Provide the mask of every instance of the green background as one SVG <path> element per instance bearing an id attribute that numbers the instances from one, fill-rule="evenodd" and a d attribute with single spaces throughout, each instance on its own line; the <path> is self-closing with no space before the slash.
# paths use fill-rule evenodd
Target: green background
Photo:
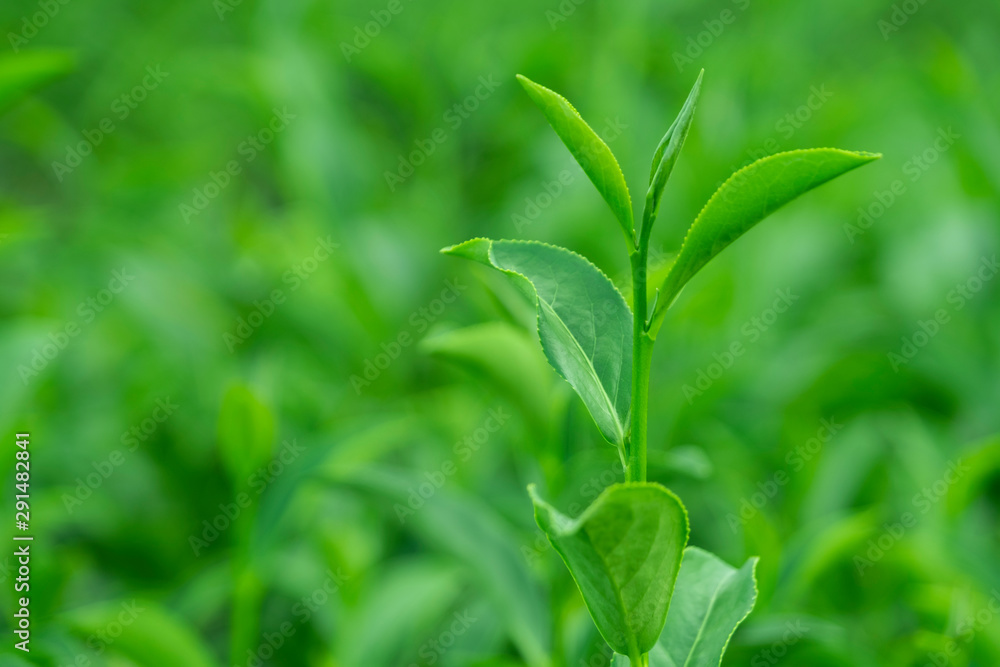
<path id="1" fill-rule="evenodd" d="M 705 81 L 693 129 L 667 189 L 653 238 L 654 260 L 675 251 L 703 202 L 733 170 L 775 150 L 822 146 L 881 152 L 885 157 L 794 202 L 717 258 L 688 286 L 667 318 L 654 357 L 650 398 L 650 477 L 678 492 L 691 514 L 691 541 L 735 564 L 760 555 L 758 607 L 733 638 L 724 665 L 1000 665 L 1000 410 L 1000 313 L 995 267 L 1000 207 L 1000 9 L 992 2 L 571 2 L 222 2 L 145 3 L 17 0 L 0 8 L 0 331 L 3 516 L 13 524 L 15 432 L 31 433 L 31 665 L 244 665 L 389 666 L 599 666 L 609 659 L 567 572 L 535 526 L 525 486 L 534 481 L 560 510 L 574 515 L 620 474 L 615 449 L 603 442 L 579 400 L 545 363 L 533 337 L 531 307 L 496 276 L 436 251 L 474 236 L 540 239 L 584 253 L 621 285 L 627 282 L 627 257 L 611 213 L 513 78 L 519 72 L 564 94 L 609 142 L 639 202 L 654 149 L 703 66 Z M 0 549 L 2 652 L 13 653 L 14 547 Z"/>

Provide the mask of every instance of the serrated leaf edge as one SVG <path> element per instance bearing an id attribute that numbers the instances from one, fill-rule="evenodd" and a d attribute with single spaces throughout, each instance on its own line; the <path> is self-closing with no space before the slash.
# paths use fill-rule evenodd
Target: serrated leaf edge
<path id="1" fill-rule="evenodd" d="M 746 566 L 747 562 L 751 562 L 751 579 L 753 586 L 753 595 L 749 609 L 734 625 L 722 647 L 719 661 L 714 667 L 720 667 L 729 644 L 736 631 L 743 622 L 753 612 L 759 593 L 756 573 L 759 557 L 755 556 L 751 557 L 740 567 L 736 568 L 714 554 L 695 546 L 687 546 L 684 551 L 691 549 L 699 551 L 733 568 L 733 572 L 729 573 L 725 579 L 717 586 L 713 594 L 709 607 L 701 624 L 694 643 L 696 644 L 700 637 L 717 598 L 717 594 L 725 582 L 737 574 Z M 688 667 L 691 655 L 689 654 L 682 667 Z"/>
<path id="2" fill-rule="evenodd" d="M 547 363 L 569 384 L 569 379 L 557 368 L 552 364 L 541 336 L 541 312 L 542 302 L 531 280 L 524 275 L 516 271 L 499 267 L 493 254 L 494 243 L 501 242 L 524 245 L 534 245 L 541 246 L 564 252 L 574 256 L 591 266 L 607 283 L 620 299 L 626 310 L 630 315 L 632 311 L 624 297 L 607 275 L 585 256 L 563 247 L 539 241 L 527 240 L 497 239 L 491 239 L 484 237 L 477 237 L 455 245 L 444 248 L 439 252 L 447 254 L 450 250 L 474 241 L 487 241 L 490 245 L 487 253 L 493 268 L 509 275 L 516 275 L 531 284 L 536 300 L 536 332 L 540 344 L 543 349 Z M 618 411 L 606 393 L 602 391 L 609 404 L 610 412 L 615 416 L 615 420 L 624 422 L 619 424 L 619 439 L 615 444 L 623 448 L 629 422 L 629 412 L 625 415 L 623 420 L 619 420 Z M 588 368 L 599 386 L 603 386 L 591 360 L 582 349 L 574 336 L 570 336 L 587 361 Z M 562 318 L 556 318 L 565 328 Z M 630 337 L 628 344 L 632 342 Z"/>
<path id="3" fill-rule="evenodd" d="M 714 201 L 721 196 L 722 191 L 733 181 L 755 166 L 774 159 L 794 154 L 804 154 L 823 151 L 832 151 L 853 156 L 867 157 L 873 160 L 880 159 L 883 154 L 864 151 L 854 151 L 829 147 L 815 147 L 806 149 L 797 149 L 776 153 L 754 161 L 734 172 L 716 189 L 703 206 L 689 227 L 675 259 L 673 265 L 663 281 L 663 286 L 667 285 L 677 266 L 677 260 L 682 254 L 692 234 L 698 226 L 705 212 Z M 653 314 L 651 321 L 655 323 L 672 304 L 683 289 L 683 285 L 672 294 L 667 294 L 659 306 L 662 311 Z M 823 182 L 830 182 L 834 177 Z"/>
<path id="4" fill-rule="evenodd" d="M 677 495 L 669 489 L 657 483 L 649 482 L 632 482 L 624 484 L 616 484 L 606 487 L 598 497 L 575 519 L 568 517 L 538 495 L 536 484 L 529 484 L 527 490 L 536 510 L 540 504 L 557 518 L 557 530 L 559 537 L 568 537 L 576 534 L 590 516 L 596 512 L 596 507 L 608 496 L 622 489 L 637 488 L 646 488 L 662 491 L 675 502 L 680 509 L 684 524 L 684 535 L 683 546 L 677 569 L 678 577 L 683 564 L 684 556 L 688 548 L 687 543 L 690 537 L 690 522 L 688 513 L 683 503 Z M 611 577 L 602 556 L 601 560 L 605 572 L 612 584 L 621 609 L 623 618 L 628 615 L 620 589 Z M 543 530 L 555 550 L 565 559 L 562 549 L 554 543 L 547 532 Z M 672 590 L 664 616 L 664 623 L 668 616 L 674 590 Z M 574 582 L 580 591 L 580 586 L 575 573 L 567 567 Z M 592 618 L 595 617 L 588 601 L 583 599 Z M 755 588 L 755 600 L 756 598 L 756 580 L 754 580 Z M 673 584 L 676 586 L 676 577 Z"/>
<path id="5" fill-rule="evenodd" d="M 628 221 L 621 220 L 618 216 L 618 212 L 612 209 L 613 214 L 623 229 L 627 237 L 633 237 L 635 233 L 635 223 L 634 208 L 630 190 L 619 162 L 610 147 L 582 116 L 572 103 L 561 94 L 520 74 L 515 74 L 516 78 L 523 88 L 526 84 L 540 88 L 555 96 L 566 105 L 608 152 L 620 176 L 626 196 L 627 203 Z M 558 132 L 555 132 L 561 141 L 565 144 Z M 572 149 L 567 145 L 567 149 L 572 153 Z M 599 192 L 600 197 L 604 198 L 604 194 Z"/>

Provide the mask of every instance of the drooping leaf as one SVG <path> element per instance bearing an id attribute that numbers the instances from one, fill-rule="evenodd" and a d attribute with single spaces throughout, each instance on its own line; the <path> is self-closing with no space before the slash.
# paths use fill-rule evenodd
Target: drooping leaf
<path id="1" fill-rule="evenodd" d="M 4 111 L 23 97 L 44 85 L 71 72 L 75 66 L 75 58 L 69 53 L 64 51 L 46 50 L 38 50 L 0 56 L 0 112 Z"/>
<path id="2" fill-rule="evenodd" d="M 698 77 L 677 117 L 669 128 L 656 149 L 651 165 L 650 184 L 647 192 L 642 224 L 641 238 L 647 239 L 657 215 L 663 191 L 685 141 L 691 125 L 701 86 L 704 70 L 702 70 Z"/>
<path id="3" fill-rule="evenodd" d="M 236 488 L 242 488 L 247 482 L 249 477 L 256 468 L 268 462 L 272 451 L 275 431 L 274 419 L 270 410 L 245 385 L 234 385 L 228 390 L 223 399 L 218 425 L 218 437 L 220 452 Z"/>
<path id="4" fill-rule="evenodd" d="M 629 242 L 633 241 L 634 220 L 630 196 L 621 168 L 609 147 L 584 120 L 568 100 L 559 94 L 532 81 L 521 75 L 517 75 L 518 80 L 535 103 L 542 111 L 553 128 L 605 200 L 618 220 Z"/>
<path id="5" fill-rule="evenodd" d="M 739 569 L 734 568 L 710 553 L 695 547 L 688 547 L 685 552 L 673 599 L 659 643 L 666 660 L 654 662 L 654 654 L 650 654 L 650 667 L 718 667 L 732 634 L 754 607 L 757 594 L 755 571 L 758 558 L 751 558 Z"/>
<path id="6" fill-rule="evenodd" d="M 537 242 L 474 239 L 464 243 L 443 249 L 444 253 L 469 258 L 507 273 L 535 295 L 538 314 L 538 332 L 545 355 L 553 366 L 578 393 L 606 439 L 620 447 L 624 444 L 631 398 L 632 315 L 624 299 L 608 278 L 586 259 L 568 250 Z"/>
<path id="7" fill-rule="evenodd" d="M 650 327 L 651 334 L 655 336 L 667 310 L 686 283 L 706 264 L 731 243 L 771 213 L 800 195 L 844 173 L 879 158 L 877 154 L 823 148 L 784 152 L 761 159 L 733 174 L 710 198 L 689 229 L 678 256 L 662 286 L 659 302 Z"/>
<path id="8" fill-rule="evenodd" d="M 650 483 L 614 484 L 607 488 L 579 518 L 571 519 L 561 514 L 539 497 L 533 485 L 529 489 L 535 508 L 536 521 L 565 562 L 577 583 L 597 627 L 612 649 L 619 653 L 648 652 L 659 639 L 673 595 L 683 552 L 688 536 L 688 521 L 686 511 L 677 497 L 661 485 Z"/>

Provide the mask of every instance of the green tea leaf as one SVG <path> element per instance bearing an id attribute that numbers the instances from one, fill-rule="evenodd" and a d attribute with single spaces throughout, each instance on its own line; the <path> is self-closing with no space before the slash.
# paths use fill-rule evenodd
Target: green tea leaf
<path id="1" fill-rule="evenodd" d="M 46 84 L 71 72 L 75 66 L 75 58 L 66 51 L 38 50 L 15 54 L 10 54 L 0 57 L 0 113 L 23 97 Z"/>
<path id="2" fill-rule="evenodd" d="M 755 574 L 757 559 L 752 557 L 738 571 L 712 554 L 695 547 L 688 547 L 684 552 L 683 562 L 677 580 L 671 605 L 659 642 L 649 652 L 649 667 L 718 667 L 732 634 L 754 607 L 757 594 Z M 615 667 L 630 667 L 629 658 L 618 654 L 611 663 Z"/>
<path id="3" fill-rule="evenodd" d="M 444 253 L 469 258 L 507 273 L 535 295 L 538 315 L 538 332 L 545 355 L 553 366 L 578 393 L 606 439 L 622 448 L 624 444 L 631 398 L 632 315 L 623 297 L 603 273 L 583 257 L 565 249 L 537 242 L 474 239 L 464 243 L 443 249 Z"/>
<path id="4" fill-rule="evenodd" d="M 542 111 L 553 128 L 605 200 L 618 220 L 629 242 L 634 242 L 634 222 L 630 195 L 621 168 L 609 147 L 583 119 L 573 106 L 561 95 L 532 81 L 521 75 L 516 75 L 519 81 L 535 103 Z"/>
<path id="5" fill-rule="evenodd" d="M 646 653 L 655 645 L 662 631 L 681 564 L 682 553 L 688 538 L 688 521 L 686 511 L 678 498 L 662 486 L 651 483 L 614 484 L 607 488 L 579 518 L 571 519 L 558 512 L 539 497 L 533 485 L 529 489 L 535 508 L 536 521 L 565 562 L 577 583 L 597 627 L 612 649 L 619 653 Z"/>
<path id="6" fill-rule="evenodd" d="M 655 664 L 651 654 L 650 667 L 668 667 L 681 666 L 718 667 L 729 641 L 739 624 L 747 617 L 754 606 L 757 594 L 755 572 L 757 558 L 751 558 L 739 569 L 734 568 L 710 553 L 695 547 L 685 549 L 683 563 L 677 581 L 674 598 L 659 642 L 670 660 Z"/>
<path id="7" fill-rule="evenodd" d="M 247 483 L 249 477 L 256 468 L 268 462 L 272 451 L 275 432 L 274 418 L 269 409 L 244 385 L 234 385 L 228 390 L 223 399 L 218 425 L 218 436 L 220 452 L 236 488 L 240 488 Z"/>
<path id="8" fill-rule="evenodd" d="M 655 336 L 667 310 L 687 282 L 707 263 L 736 239 L 774 211 L 804 193 L 844 173 L 881 157 L 876 154 L 823 148 L 784 152 L 761 159 L 733 174 L 710 198 L 689 229 L 678 256 L 662 286 L 660 300 L 650 327 L 651 335 Z"/>
<path id="9" fill-rule="evenodd" d="M 641 239 L 647 239 L 657 215 L 663 190 L 689 132 L 701 86 L 704 70 L 702 70 L 677 117 L 669 128 L 655 151 L 651 167 L 649 188 L 647 192 L 642 224 Z"/>

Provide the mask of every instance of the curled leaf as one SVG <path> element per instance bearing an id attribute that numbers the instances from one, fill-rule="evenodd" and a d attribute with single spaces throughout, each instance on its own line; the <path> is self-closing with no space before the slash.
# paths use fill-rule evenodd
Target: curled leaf
<path id="1" fill-rule="evenodd" d="M 444 249 L 444 253 L 468 258 L 509 274 L 536 299 L 539 336 L 545 355 L 554 368 L 570 383 L 584 402 L 604 437 L 620 449 L 624 447 L 631 401 L 632 315 L 623 297 L 603 273 L 583 257 L 565 249 L 537 242 L 475 239 Z"/>

